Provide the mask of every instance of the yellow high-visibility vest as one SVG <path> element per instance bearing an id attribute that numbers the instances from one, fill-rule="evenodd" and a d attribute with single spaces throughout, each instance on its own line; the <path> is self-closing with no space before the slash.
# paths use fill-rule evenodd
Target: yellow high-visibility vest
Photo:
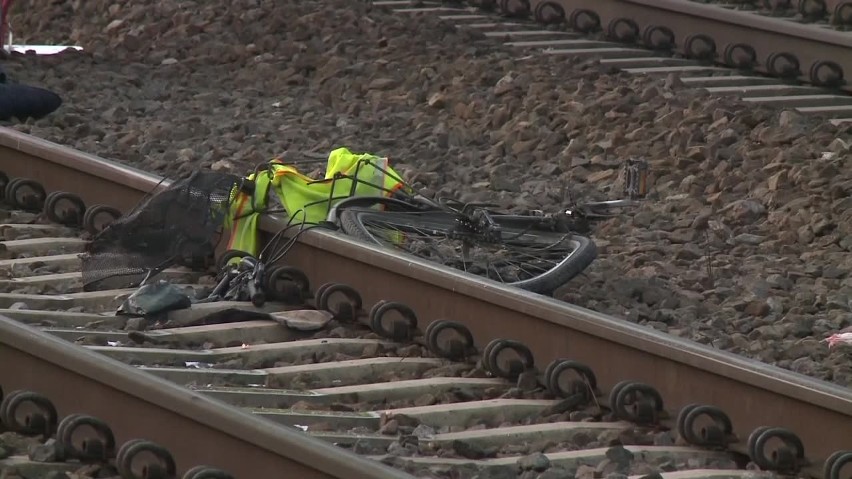
<path id="1" fill-rule="evenodd" d="M 232 194 L 231 210 L 225 225 L 231 231 L 227 249 L 240 251 L 256 256 L 260 248 L 258 230 L 259 216 L 267 210 L 270 189 L 276 194 L 292 224 L 316 224 L 325 220 L 331 207 L 341 200 L 354 196 L 390 196 L 393 192 L 405 187 L 400 175 L 388 165 L 388 159 L 367 153 L 356 154 L 345 148 L 337 148 L 329 154 L 325 177 L 321 180 L 315 180 L 300 173 L 296 168 L 276 159 L 270 161 L 266 170 L 250 175 L 246 178 L 255 182 L 254 192 L 250 195 L 236 189 Z"/>

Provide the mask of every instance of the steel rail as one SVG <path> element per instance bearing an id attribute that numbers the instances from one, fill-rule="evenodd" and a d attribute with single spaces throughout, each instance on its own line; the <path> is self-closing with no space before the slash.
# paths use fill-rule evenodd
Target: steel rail
<path id="1" fill-rule="evenodd" d="M 174 454 L 180 473 L 197 464 L 211 464 L 229 471 L 236 477 L 249 478 L 277 477 L 284 470 L 299 478 L 370 478 L 403 479 L 411 476 L 287 428 L 282 428 L 219 401 L 141 371 L 133 367 L 83 348 L 0 315 L 0 379 L 7 392 L 17 389 L 35 391 L 51 399 L 61 416 L 76 413 L 96 415 L 110 425 L 119 443 L 139 437 L 160 443 Z"/>
<path id="2" fill-rule="evenodd" d="M 0 315 L 0 382 L 7 393 L 17 389 L 34 391 L 49 397 L 61 416 L 76 413 L 95 415 L 109 424 L 119 442 L 140 437 L 163 445 L 174 455 L 180 473 L 197 464 L 211 464 L 229 471 L 236 477 L 251 478 L 276 477 L 286 470 L 292 477 L 309 478 L 407 479 L 413 476 L 292 430 L 280 427 L 217 400 L 140 371 L 135 368 L 76 346 Z M 112 205 L 128 210 L 162 179 L 137 169 L 111 162 L 1 127 L 0 163 L 7 173 L 36 179 L 49 188 L 77 192 L 87 201 Z"/>
<path id="3" fill-rule="evenodd" d="M 817 85 L 832 85 L 849 92 L 852 88 L 847 78 L 852 74 L 852 34 L 845 32 L 801 24 L 791 21 L 684 0 L 529 0 L 529 9 L 543 11 L 546 6 L 561 12 L 571 27 L 579 31 L 598 30 L 619 30 L 627 42 L 636 42 L 653 49 L 671 49 L 688 57 L 696 58 L 699 49 L 706 49 L 707 38 L 713 42 L 713 62 L 736 68 L 736 63 L 747 59 L 747 48 L 753 49 L 755 62 L 745 62 L 756 71 L 776 76 L 784 76 Z M 846 77 L 846 83 L 834 85 L 830 80 L 839 74 L 840 78 Z M 789 74 L 778 74 L 795 64 L 797 68 Z M 668 33 L 673 35 L 674 45 L 666 45 Z M 689 46 L 689 38 L 700 40 L 693 48 Z M 527 0 L 510 0 L 507 5 L 517 2 L 523 3 Z M 852 4 L 845 4 L 847 8 L 852 8 Z"/>
<path id="4" fill-rule="evenodd" d="M 635 325 L 619 319 L 470 276 L 419 259 L 371 247 L 329 231 L 311 230 L 304 234 L 285 260 L 307 273 L 313 285 L 331 281 L 355 284 L 367 303 L 384 299 L 404 302 L 416 310 L 424 326 L 437 319 L 450 319 L 462 322 L 471 330 L 479 345 L 500 337 L 521 341 L 531 348 L 539 365 L 563 356 L 586 363 L 594 369 L 603 388 L 609 388 L 617 381 L 626 377 L 652 385 L 662 393 L 669 411 L 697 401 L 722 408 L 731 417 L 736 432 L 743 441 L 752 430 L 763 425 L 791 429 L 805 442 L 808 458 L 817 464 L 837 449 L 850 448 L 848 433 L 852 428 L 852 394 L 850 390 Z M 0 170 L 11 176 L 33 178 L 48 188 L 77 193 L 88 203 L 117 204 L 118 192 L 123 187 L 127 205 L 156 184 L 159 178 L 98 159 L 12 130 L 0 129 Z M 265 217 L 262 228 L 271 234 L 283 225 L 280 219 Z"/>

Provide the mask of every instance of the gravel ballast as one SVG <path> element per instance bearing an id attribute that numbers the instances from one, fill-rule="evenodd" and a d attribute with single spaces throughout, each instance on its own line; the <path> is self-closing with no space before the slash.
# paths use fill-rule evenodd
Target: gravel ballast
<path id="1" fill-rule="evenodd" d="M 511 208 L 556 210 L 564 205 L 564 188 L 580 200 L 619 198 L 616 178 L 624 158 L 642 156 L 650 162 L 653 186 L 649 201 L 637 213 L 598 224 L 593 235 L 601 255 L 585 273 L 558 291 L 557 298 L 845 386 L 852 384 L 852 346 L 829 348 L 820 340 L 852 323 L 852 167 L 852 127 L 833 125 L 798 114 L 714 97 L 683 87 L 676 78 L 651 78 L 605 73 L 596 64 L 553 55 L 521 57 L 474 32 L 458 30 L 427 15 L 402 16 L 352 1 L 160 1 L 112 2 L 89 0 L 20 9 L 12 18 L 18 42 L 74 42 L 87 51 L 40 58 L 17 56 L 5 63 L 11 79 L 52 89 L 62 96 L 65 104 L 50 117 L 14 128 L 56 142 L 168 176 L 198 168 L 231 169 L 240 173 L 278 154 L 293 160 L 321 157 L 338 146 L 390 156 L 394 165 L 429 191 L 470 200 L 489 200 Z"/>

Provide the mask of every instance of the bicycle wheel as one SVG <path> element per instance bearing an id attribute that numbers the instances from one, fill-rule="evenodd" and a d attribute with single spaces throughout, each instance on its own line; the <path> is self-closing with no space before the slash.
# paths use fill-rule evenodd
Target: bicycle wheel
<path id="1" fill-rule="evenodd" d="M 377 245 L 397 249 L 422 258 L 536 293 L 549 294 L 583 271 L 598 256 L 595 244 L 586 237 L 564 233 L 535 229 L 519 225 L 518 221 L 501 221 L 498 215 L 495 220 L 501 227 L 500 241 L 488 242 L 458 230 L 455 214 L 439 211 L 420 212 L 408 211 L 387 211 L 353 207 L 344 209 L 340 214 L 340 227 L 346 234 Z"/>

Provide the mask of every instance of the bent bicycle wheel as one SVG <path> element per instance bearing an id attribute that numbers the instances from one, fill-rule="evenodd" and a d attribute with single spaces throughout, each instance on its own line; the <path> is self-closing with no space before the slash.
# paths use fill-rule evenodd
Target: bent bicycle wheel
<path id="1" fill-rule="evenodd" d="M 400 250 L 424 259 L 536 293 L 549 294 L 582 272 L 598 256 L 595 244 L 586 237 L 564 233 L 529 228 L 494 219 L 501 227 L 501 238 L 496 241 L 485 241 L 458 229 L 456 215 L 439 211 L 421 212 L 397 212 L 353 207 L 344 209 L 340 214 L 340 227 L 346 234 L 377 245 Z"/>

